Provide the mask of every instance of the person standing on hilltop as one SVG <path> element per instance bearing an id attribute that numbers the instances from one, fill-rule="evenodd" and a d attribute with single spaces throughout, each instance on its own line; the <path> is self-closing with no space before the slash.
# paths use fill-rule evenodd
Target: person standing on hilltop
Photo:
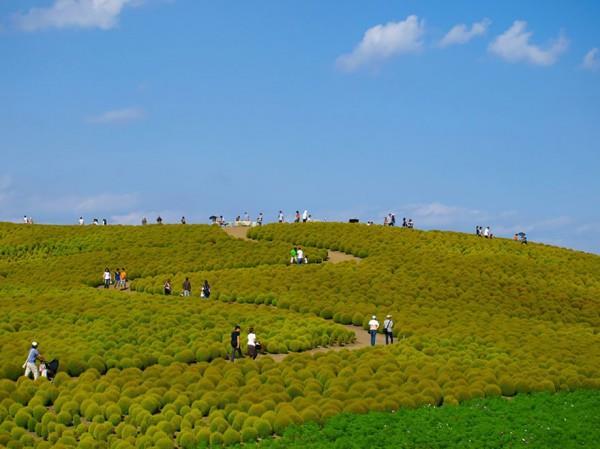
<path id="1" fill-rule="evenodd" d="M 257 218 L 257 224 L 258 226 L 262 226 L 263 220 L 264 217 L 262 212 L 260 213 L 259 214 Z"/>
<path id="2" fill-rule="evenodd" d="M 186 277 L 184 282 L 183 283 L 182 287 L 183 289 L 183 296 L 185 297 L 189 297 L 191 293 L 191 283 L 188 277 Z"/>
<path id="3" fill-rule="evenodd" d="M 300 214 L 301 213 L 297 210 L 295 214 L 295 218 L 294 222 L 296 223 L 299 223 L 301 218 Z"/>
<path id="4" fill-rule="evenodd" d="M 84 225 L 84 220 L 82 216 L 80 216 L 78 221 L 79 223 L 79 225 Z"/>
<path id="5" fill-rule="evenodd" d="M 375 346 L 376 342 L 376 337 L 378 329 L 380 325 L 376 318 L 376 315 L 373 315 L 371 320 L 370 320 L 368 324 L 369 328 L 369 333 L 371 336 L 371 346 Z"/>
<path id="6" fill-rule="evenodd" d="M 385 320 L 384 321 L 385 343 L 387 345 L 389 340 L 389 344 L 393 344 L 393 329 L 394 323 L 392 319 L 392 316 L 388 314 Z"/>
<path id="7" fill-rule="evenodd" d="M 278 216 L 278 223 L 283 223 L 284 221 L 284 215 L 282 211 L 283 210 L 280 210 Z"/>
<path id="8" fill-rule="evenodd" d="M 186 224 L 186 220 L 185 216 L 182 216 L 181 219 L 181 224 Z"/>
<path id="9" fill-rule="evenodd" d="M 306 223 L 308 219 L 308 215 L 309 215 L 307 210 L 305 209 L 302 215 L 302 222 L 305 223 Z"/>

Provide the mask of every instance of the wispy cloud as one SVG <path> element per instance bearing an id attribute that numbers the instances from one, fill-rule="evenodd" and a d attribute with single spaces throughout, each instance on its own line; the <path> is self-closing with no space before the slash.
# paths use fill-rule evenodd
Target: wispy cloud
<path id="1" fill-rule="evenodd" d="M 589 70 L 600 70 L 600 65 L 599 48 L 593 48 L 587 52 L 583 60 L 582 65 L 583 68 Z"/>
<path id="2" fill-rule="evenodd" d="M 101 124 L 124 123 L 143 119 L 146 115 L 144 109 L 132 107 L 132 108 L 117 109 L 115 110 L 107 111 L 96 116 L 91 117 L 86 120 L 90 123 Z"/>
<path id="3" fill-rule="evenodd" d="M 453 27 L 442 39 L 439 44 L 440 47 L 446 47 L 452 45 L 464 44 L 476 37 L 484 35 L 492 21 L 486 18 L 479 22 L 473 23 L 470 29 L 464 24 L 459 24 Z"/>
<path id="4" fill-rule="evenodd" d="M 362 39 L 351 53 L 340 56 L 337 60 L 337 66 L 341 69 L 347 71 L 353 71 L 363 66 L 383 61 L 401 54 L 415 52 L 419 51 L 423 45 L 422 39 L 425 32 L 425 28 L 424 21 L 419 19 L 416 15 L 410 15 L 404 21 L 392 22 L 377 25 L 367 30 Z"/>
<path id="5" fill-rule="evenodd" d="M 407 217 L 413 218 L 417 222 L 418 226 L 428 227 L 471 226 L 471 224 L 488 219 L 488 214 L 480 210 L 448 205 L 438 202 L 431 202 L 433 203 L 415 204 L 406 205 L 401 209 L 405 211 Z"/>
<path id="6" fill-rule="evenodd" d="M 144 0 L 55 0 L 51 6 L 31 8 L 26 12 L 15 15 L 17 26 L 22 30 L 31 32 L 51 28 L 97 28 L 105 30 L 112 28 L 117 25 L 119 16 L 125 7 L 140 5 Z"/>
<path id="7" fill-rule="evenodd" d="M 547 66 L 553 65 L 557 61 L 559 56 L 568 48 L 568 41 L 562 33 L 545 49 L 530 43 L 530 39 L 533 33 L 527 30 L 527 22 L 516 20 L 510 28 L 500 35 L 490 44 L 488 48 L 490 52 L 511 63 L 522 62 L 527 62 L 534 65 Z"/>

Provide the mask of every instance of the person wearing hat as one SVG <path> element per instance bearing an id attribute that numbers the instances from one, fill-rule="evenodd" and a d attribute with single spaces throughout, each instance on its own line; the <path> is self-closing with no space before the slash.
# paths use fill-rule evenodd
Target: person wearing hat
<path id="1" fill-rule="evenodd" d="M 30 373 L 32 373 L 35 381 L 39 377 L 39 373 L 36 364 L 36 360 L 44 361 L 41 355 L 38 350 L 38 343 L 35 341 L 33 341 L 27 357 L 27 359 L 23 365 L 25 371 L 24 376 L 29 377 Z"/>
<path id="2" fill-rule="evenodd" d="M 390 314 L 389 313 L 384 321 L 385 345 L 386 344 L 393 344 L 393 329 L 394 323 Z"/>
<path id="3" fill-rule="evenodd" d="M 376 342 L 376 337 L 379 326 L 379 323 L 376 318 L 376 315 L 373 315 L 371 320 L 370 320 L 368 324 L 369 328 L 369 333 L 371 336 L 371 346 L 375 346 Z"/>

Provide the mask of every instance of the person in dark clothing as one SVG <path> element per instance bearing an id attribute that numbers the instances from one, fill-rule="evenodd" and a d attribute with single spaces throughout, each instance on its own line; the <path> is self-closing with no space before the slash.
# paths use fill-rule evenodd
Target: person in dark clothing
<path id="1" fill-rule="evenodd" d="M 191 283 L 188 277 L 186 277 L 185 281 L 184 281 L 182 286 L 183 290 L 183 294 L 182 295 L 186 297 L 189 297 L 191 293 Z"/>
<path id="2" fill-rule="evenodd" d="M 172 291 L 172 289 L 170 279 L 169 279 L 165 281 L 164 286 L 164 294 L 167 295 L 171 295 Z"/>
<path id="3" fill-rule="evenodd" d="M 210 297 L 211 291 L 210 286 L 207 280 L 205 280 L 201 291 L 201 297 L 208 299 Z"/>
<path id="4" fill-rule="evenodd" d="M 241 350 L 240 335 L 241 329 L 239 325 L 236 325 L 232 333 L 231 334 L 231 338 L 232 354 L 230 359 L 232 363 L 233 361 L 234 363 L 236 351 L 238 353 L 239 357 L 239 358 L 243 358 L 243 356 Z"/>

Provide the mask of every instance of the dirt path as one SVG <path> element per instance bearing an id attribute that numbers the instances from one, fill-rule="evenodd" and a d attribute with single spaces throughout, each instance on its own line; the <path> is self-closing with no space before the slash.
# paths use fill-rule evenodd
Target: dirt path
<path id="1" fill-rule="evenodd" d="M 343 262 L 351 261 L 360 262 L 361 259 L 355 256 L 338 251 L 328 250 L 328 257 L 325 263 L 330 263 L 335 264 Z M 255 241 L 246 236 L 251 227 L 239 226 L 229 226 L 222 229 L 227 233 L 227 234 L 235 238 L 250 241 Z"/>
<path id="2" fill-rule="evenodd" d="M 366 348 L 371 346 L 370 343 L 370 336 L 366 330 L 359 326 L 345 325 L 345 328 L 355 333 L 356 337 L 356 342 L 349 344 L 315 348 L 301 352 L 303 354 L 314 354 L 326 352 L 334 352 L 346 349 L 349 350 L 357 350 Z M 280 362 L 292 354 L 301 354 L 297 352 L 291 352 L 287 354 L 262 354 L 259 356 L 269 356 L 277 362 Z M 385 345 L 385 339 L 383 334 L 377 334 L 376 345 Z"/>

